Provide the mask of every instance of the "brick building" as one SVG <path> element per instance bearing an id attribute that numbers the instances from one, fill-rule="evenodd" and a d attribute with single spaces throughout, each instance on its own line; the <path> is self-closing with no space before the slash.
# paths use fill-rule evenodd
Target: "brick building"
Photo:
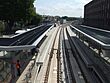
<path id="1" fill-rule="evenodd" d="M 110 30 L 110 0 L 92 0 L 92 1 L 85 5 L 84 8 L 84 24 L 86 25 L 95 27 L 103 29 Z"/>

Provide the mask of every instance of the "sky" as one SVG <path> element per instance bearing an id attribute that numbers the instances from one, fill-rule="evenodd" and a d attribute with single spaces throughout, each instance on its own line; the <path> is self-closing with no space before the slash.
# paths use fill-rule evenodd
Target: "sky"
<path id="1" fill-rule="evenodd" d="M 46 15 L 57 16 L 62 16 L 77 17 L 81 17 L 79 16 L 83 17 L 84 11 L 84 5 L 91 1 L 92 0 L 36 0 L 34 3 L 35 8 L 36 6 L 36 12 L 42 15 Z"/>

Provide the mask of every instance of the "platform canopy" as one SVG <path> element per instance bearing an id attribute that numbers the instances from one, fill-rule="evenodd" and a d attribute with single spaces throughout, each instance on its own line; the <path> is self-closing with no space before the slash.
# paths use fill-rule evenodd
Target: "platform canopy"
<path id="1" fill-rule="evenodd" d="M 23 50 L 27 50 L 35 48 L 37 46 L 31 45 L 25 45 L 21 46 L 0 46 L 0 50 L 3 51 L 12 51 Z"/>
<path id="2" fill-rule="evenodd" d="M 71 25 L 72 29 L 73 28 L 77 31 L 81 33 L 92 40 L 93 41 L 100 45 L 101 45 L 102 48 L 108 50 L 110 50 L 110 32 L 108 31 L 101 30 L 95 29 L 90 27 L 89 29 L 88 26 L 79 26 L 75 27 Z"/>
<path id="3" fill-rule="evenodd" d="M 34 48 L 36 48 L 36 47 L 45 36 L 49 30 L 54 26 L 52 25 L 41 25 L 43 26 L 39 26 L 32 29 L 28 31 L 17 35 L 10 38 L 0 38 L 0 51 L 10 51 L 25 50 L 30 50 Z"/>

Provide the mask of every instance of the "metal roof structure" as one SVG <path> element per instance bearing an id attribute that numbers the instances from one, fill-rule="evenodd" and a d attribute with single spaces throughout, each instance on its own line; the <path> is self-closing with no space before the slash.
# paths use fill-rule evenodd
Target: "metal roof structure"
<path id="1" fill-rule="evenodd" d="M 10 38 L 0 38 L 0 50 L 3 51 L 9 51 L 22 50 L 35 48 L 36 46 L 41 40 L 49 30 L 53 27 L 52 24 L 48 24 L 50 25 L 42 25 L 34 28 L 30 30 L 23 33 L 17 35 Z"/>
<path id="2" fill-rule="evenodd" d="M 92 28 L 88 26 L 82 26 L 84 25 L 79 26 L 75 26 L 75 27 L 71 25 L 69 25 L 77 31 L 83 34 L 94 41 L 99 44 L 105 49 L 110 49 L 110 32 L 106 31 L 93 28 Z"/>

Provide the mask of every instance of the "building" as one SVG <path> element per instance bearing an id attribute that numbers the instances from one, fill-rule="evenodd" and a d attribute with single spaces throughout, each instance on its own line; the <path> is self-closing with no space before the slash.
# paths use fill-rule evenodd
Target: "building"
<path id="1" fill-rule="evenodd" d="M 110 0 L 92 0 L 92 1 L 85 5 L 84 8 L 84 24 L 89 26 L 96 27 L 101 29 L 110 30 Z"/>

